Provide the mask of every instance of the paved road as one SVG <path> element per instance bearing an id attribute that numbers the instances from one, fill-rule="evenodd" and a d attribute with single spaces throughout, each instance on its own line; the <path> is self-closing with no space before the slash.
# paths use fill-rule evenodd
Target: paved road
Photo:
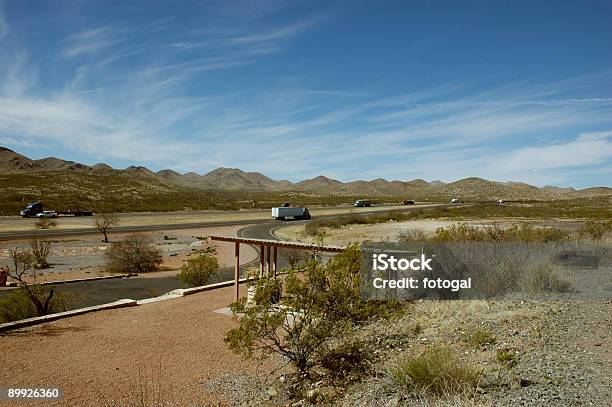
<path id="1" fill-rule="evenodd" d="M 48 285 L 54 287 L 56 291 L 72 295 L 79 299 L 77 307 L 91 306 L 110 302 L 126 298 L 137 300 L 148 298 L 160 295 L 178 288 L 183 288 L 177 277 L 130 277 L 132 278 L 111 279 Z M 193 227 L 250 224 L 238 230 L 237 234 L 239 237 L 278 240 L 273 233 L 276 229 L 283 227 L 289 224 L 302 224 L 310 221 L 299 221 L 285 222 L 264 220 L 258 221 L 238 221 L 203 223 L 184 225 L 179 227 Z M 222 269 L 216 278 L 210 280 L 210 283 L 233 280 L 233 268 Z M 131 231 L 177 229 L 180 225 L 156 225 L 154 226 L 138 227 L 137 229 L 125 228 Z M 249 266 L 258 266 L 258 259 L 241 267 L 242 274 Z M 287 262 L 283 259 L 281 254 L 278 259 L 278 265 L 280 269 L 287 266 Z M 329 215 L 317 217 L 317 219 L 329 219 L 344 215 Z M 362 216 L 379 213 L 375 211 L 359 212 L 357 215 Z M 9 294 L 10 290 L 1 290 L 0 299 Z M 416 207 L 406 207 L 405 210 L 412 210 L 420 208 Z M 76 234 L 92 232 L 80 230 Z M 52 230 L 50 235 L 56 236 Z"/>
<path id="2" fill-rule="evenodd" d="M 145 232 L 165 230 L 190 229 L 195 228 L 239 225 L 258 224 L 269 224 L 271 219 L 267 218 L 244 220 L 214 221 L 185 223 L 143 225 L 125 226 L 117 226 L 112 228 L 112 233 L 139 232 Z M 54 229 L 31 231 L 33 230 L 0 232 L 0 241 L 32 237 L 37 236 L 64 237 L 95 234 L 99 233 L 98 229 L 93 228 L 63 229 Z M 429 204 L 426 206 L 419 205 L 402 207 L 398 208 L 397 205 L 389 206 L 389 210 L 396 211 L 406 211 L 418 209 L 423 209 L 434 206 L 444 207 L 450 204 Z M 364 216 L 375 214 L 380 214 L 387 205 L 375 206 L 377 210 L 353 212 L 350 213 L 351 215 Z M 316 216 L 316 219 L 328 219 L 350 214 L 347 211 L 346 213 Z M 327 207 L 318 209 L 342 209 L 347 210 L 352 208 L 345 206 L 338 206 L 336 207 Z"/>
<path id="3" fill-rule="evenodd" d="M 227 221 L 205 222 L 174 224 L 145 225 L 141 226 L 118 226 L 112 228 L 112 233 L 139 232 L 145 232 L 167 230 L 190 229 L 194 228 L 211 227 L 265 223 L 269 223 L 269 219 L 255 219 L 253 220 L 241 220 Z M 22 231 L 0 232 L 0 241 L 13 240 L 11 239 L 25 238 L 37 236 L 64 237 L 95 234 L 100 232 L 94 228 L 82 228 L 80 229 L 55 229 L 35 231 Z"/>

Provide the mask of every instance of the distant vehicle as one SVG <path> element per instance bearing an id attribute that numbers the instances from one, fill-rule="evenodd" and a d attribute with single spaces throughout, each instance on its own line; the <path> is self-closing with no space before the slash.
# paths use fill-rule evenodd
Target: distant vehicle
<path id="1" fill-rule="evenodd" d="M 503 203 L 506 202 L 502 199 L 500 199 L 495 202 L 499 205 L 505 204 Z"/>
<path id="2" fill-rule="evenodd" d="M 290 207 L 290 203 L 289 202 L 285 202 L 280 206 L 284 208 L 286 207 Z"/>
<path id="3" fill-rule="evenodd" d="M 40 218 L 55 218 L 59 215 L 54 211 L 44 211 L 35 215 L 35 217 Z"/>
<path id="4" fill-rule="evenodd" d="M 451 199 L 450 203 L 452 204 L 456 204 L 463 203 L 463 200 L 461 200 L 457 198 L 452 198 L 454 199 Z"/>
<path id="5" fill-rule="evenodd" d="M 287 207 L 284 206 L 280 207 L 272 207 L 271 212 L 272 217 L 276 220 L 285 220 L 289 219 L 296 220 L 307 220 L 311 218 L 311 216 L 307 208 L 303 207 Z"/>
<path id="6" fill-rule="evenodd" d="M 371 202 L 368 200 L 356 200 L 354 204 L 355 207 L 369 207 L 371 206 Z"/>
<path id="7" fill-rule="evenodd" d="M 415 203 L 415 201 L 413 200 L 404 200 L 403 203 L 403 205 L 414 205 Z"/>
<path id="8" fill-rule="evenodd" d="M 92 216 L 94 212 L 90 210 L 76 209 L 70 209 L 66 211 L 45 211 L 41 202 L 34 202 L 32 203 L 28 203 L 26 207 L 21 211 L 20 210 L 20 215 L 25 218 L 28 217 L 56 217 L 60 215 L 73 216 Z M 54 213 L 56 216 L 37 216 L 40 214 L 44 214 L 45 212 Z"/>

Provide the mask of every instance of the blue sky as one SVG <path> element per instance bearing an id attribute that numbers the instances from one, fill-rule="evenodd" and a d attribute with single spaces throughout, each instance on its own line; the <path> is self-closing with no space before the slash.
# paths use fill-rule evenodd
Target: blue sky
<path id="1" fill-rule="evenodd" d="M 343 181 L 379 178 L 406 180 L 417 178 L 448 181 L 473 176 L 496 180 L 579 187 L 612 186 L 612 3 L 608 1 L 370 1 L 54 1 L 0 0 L 0 144 L 37 159 L 51 155 L 91 164 L 104 161 L 118 168 L 134 165 L 204 173 L 221 166 L 261 172 L 274 178 L 297 181 L 323 174 Z"/>

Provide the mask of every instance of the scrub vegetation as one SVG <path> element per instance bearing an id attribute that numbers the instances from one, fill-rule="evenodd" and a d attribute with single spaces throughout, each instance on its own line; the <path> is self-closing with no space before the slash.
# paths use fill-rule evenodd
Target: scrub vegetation
<path id="1" fill-rule="evenodd" d="M 598 197 L 573 200 L 515 203 L 500 205 L 488 202 L 483 202 L 472 205 L 420 208 L 409 211 L 390 211 L 373 215 L 362 216 L 354 214 L 338 217 L 334 219 L 314 220 L 308 223 L 305 228 L 305 234 L 315 236 L 324 228 L 338 228 L 348 225 L 361 225 L 428 219 L 456 220 L 454 221 L 481 219 L 514 219 L 518 221 L 530 219 L 587 219 L 589 228 L 584 232 L 593 236 L 602 235 L 612 230 L 612 202 L 612 197 Z"/>

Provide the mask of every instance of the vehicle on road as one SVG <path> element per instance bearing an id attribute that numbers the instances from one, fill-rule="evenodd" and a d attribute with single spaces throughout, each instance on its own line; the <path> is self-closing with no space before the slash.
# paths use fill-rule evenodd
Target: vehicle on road
<path id="1" fill-rule="evenodd" d="M 35 215 L 35 217 L 40 218 L 55 218 L 58 216 L 57 212 L 53 211 L 44 211 Z"/>
<path id="2" fill-rule="evenodd" d="M 369 207 L 371 206 L 371 202 L 368 200 L 356 200 L 354 204 L 355 207 Z"/>
<path id="3" fill-rule="evenodd" d="M 463 200 L 456 198 L 452 198 L 454 199 L 451 199 L 450 203 L 452 204 L 456 204 L 463 203 Z"/>
<path id="4" fill-rule="evenodd" d="M 504 204 L 505 201 L 502 199 L 500 199 L 496 201 L 497 205 L 501 205 Z"/>
<path id="5" fill-rule="evenodd" d="M 276 220 L 307 220 L 311 218 L 311 216 L 307 208 L 303 207 L 286 207 L 272 207 L 271 212 L 272 217 Z"/>
<path id="6" fill-rule="evenodd" d="M 415 200 L 404 200 L 403 203 L 403 205 L 413 205 L 415 204 Z"/>
<path id="7" fill-rule="evenodd" d="M 64 211 L 45 211 L 42 202 L 33 202 L 28 204 L 21 212 L 20 210 L 20 215 L 25 218 L 30 217 L 56 217 L 60 215 L 69 216 L 92 216 L 94 212 L 90 210 L 76 209 L 71 209 Z M 51 212 L 55 214 L 55 216 L 38 216 L 40 213 Z"/>

